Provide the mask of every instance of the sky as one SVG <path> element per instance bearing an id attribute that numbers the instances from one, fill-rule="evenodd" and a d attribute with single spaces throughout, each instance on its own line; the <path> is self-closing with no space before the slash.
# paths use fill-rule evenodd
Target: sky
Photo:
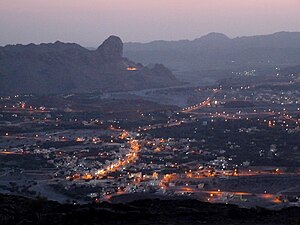
<path id="1" fill-rule="evenodd" d="M 113 34 L 120 36 L 124 42 L 147 42 L 155 40 L 169 40 L 194 39 L 211 32 L 220 32 L 232 37 L 274 33 L 280 31 L 300 31 L 300 0 L 0 0 L 0 45 L 13 44 L 43 43 L 54 42 L 58 40 L 65 42 L 75 42 L 87 47 L 97 47 L 109 36 Z"/>

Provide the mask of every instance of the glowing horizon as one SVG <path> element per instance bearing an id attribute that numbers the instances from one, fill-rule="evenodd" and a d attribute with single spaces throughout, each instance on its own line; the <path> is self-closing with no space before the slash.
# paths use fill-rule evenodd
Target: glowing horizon
<path id="1" fill-rule="evenodd" d="M 54 42 L 58 40 L 66 42 L 75 42 L 85 46 L 97 46 L 111 34 L 119 35 L 124 41 L 135 41 L 146 42 L 160 39 L 167 40 L 193 39 L 211 32 L 221 32 L 231 37 L 273 33 L 280 31 L 300 31 L 300 22 L 298 14 L 300 4 L 300 0 L 249 0 L 245 1 L 237 0 L 132 0 L 51 0 L 1 0 L 0 5 L 0 45 L 20 43 L 29 43 Z"/>

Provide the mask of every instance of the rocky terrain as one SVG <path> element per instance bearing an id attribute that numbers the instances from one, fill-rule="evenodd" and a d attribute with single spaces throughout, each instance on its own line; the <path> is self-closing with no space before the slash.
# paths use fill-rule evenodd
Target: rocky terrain
<path id="1" fill-rule="evenodd" d="M 84 205 L 63 205 L 40 198 L 33 200 L 24 198 L 4 195 L 0 195 L 0 224 L 5 225 L 11 224 L 28 225 L 38 224 L 43 225 L 58 224 L 62 225 L 97 224 L 178 224 L 188 224 L 233 225 L 237 224 L 252 225 L 295 225 L 300 224 L 300 208 L 290 208 L 279 211 L 270 211 L 262 208 L 252 209 L 243 209 L 230 205 L 212 204 L 199 202 L 195 200 L 141 200 L 123 204 L 111 204 L 107 203 Z"/>
<path id="2" fill-rule="evenodd" d="M 152 68 L 145 67 L 141 64 L 133 62 L 123 57 L 123 44 L 120 38 L 115 36 L 111 36 L 101 44 L 97 49 L 92 51 L 73 43 L 68 43 L 56 42 L 52 44 L 43 44 L 37 45 L 33 44 L 25 45 L 9 45 L 4 47 L 0 47 L 0 87 L 1 93 L 31 93 L 44 94 L 67 93 L 82 93 L 116 91 L 122 91 L 142 89 L 173 86 L 179 84 L 171 72 L 167 68 L 160 64 L 153 65 Z"/>

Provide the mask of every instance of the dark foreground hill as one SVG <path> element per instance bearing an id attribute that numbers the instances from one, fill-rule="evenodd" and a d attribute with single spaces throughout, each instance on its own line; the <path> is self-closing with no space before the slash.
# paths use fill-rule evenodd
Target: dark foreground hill
<path id="1" fill-rule="evenodd" d="M 14 224 L 25 225 L 48 225 L 52 224 L 59 225 L 72 225 L 87 224 L 91 225 L 104 224 L 122 224 L 126 225 L 141 224 L 147 224 L 151 225 L 162 224 L 191 225 L 196 224 L 221 225 L 285 225 L 296 225 L 300 224 L 300 208 L 290 208 L 279 211 L 270 211 L 263 209 L 243 209 L 230 205 L 215 205 L 194 200 L 141 200 L 125 204 L 114 204 L 104 203 L 97 205 L 62 205 L 55 202 L 50 202 L 43 199 L 31 200 L 21 197 L 17 197 L 0 195 L 0 225 Z"/>
<path id="2" fill-rule="evenodd" d="M 142 89 L 158 87 L 166 87 L 179 84 L 171 72 L 161 64 L 157 64 L 150 68 L 145 67 L 141 64 L 135 63 L 123 57 L 123 44 L 120 38 L 115 36 L 110 36 L 98 49 L 91 51 L 76 44 L 57 42 L 53 44 L 44 44 L 36 45 L 32 44 L 26 45 L 9 45 L 5 47 L 0 47 L 0 93 L 36 93 L 41 94 L 64 93 L 74 92 L 79 93 L 109 91 L 120 91 Z"/>

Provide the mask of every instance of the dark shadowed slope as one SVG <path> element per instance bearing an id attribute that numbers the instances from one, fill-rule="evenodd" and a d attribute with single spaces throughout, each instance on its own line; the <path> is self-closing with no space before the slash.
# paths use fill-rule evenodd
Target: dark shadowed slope
<path id="1" fill-rule="evenodd" d="M 97 205 L 63 205 L 53 202 L 49 202 L 43 199 L 33 200 L 17 197 L 0 195 L 0 223 L 3 225 L 14 224 L 43 225 L 54 224 L 58 225 L 101 224 L 122 224 L 126 225 L 141 224 L 155 225 L 160 224 L 188 225 L 186 224 L 232 225 L 298 225 L 300 222 L 300 209 L 296 208 L 284 209 L 280 211 L 271 211 L 264 209 L 243 209 L 236 207 L 238 206 L 204 203 L 193 200 L 141 200 L 125 204 L 112 204 L 104 203 Z"/>
<path id="2" fill-rule="evenodd" d="M 0 48 L 0 87 L 1 93 L 38 93 L 47 94 L 52 93 L 83 92 L 116 91 L 143 89 L 157 87 L 165 87 L 179 84 L 171 72 L 162 65 L 156 65 L 152 68 L 147 68 L 140 64 L 137 64 L 123 57 L 123 44 L 120 38 L 115 36 L 111 36 L 97 49 L 93 51 L 88 50 L 76 44 L 57 42 L 53 44 L 46 44 L 36 45 L 32 44 L 26 45 L 11 45 Z"/>

